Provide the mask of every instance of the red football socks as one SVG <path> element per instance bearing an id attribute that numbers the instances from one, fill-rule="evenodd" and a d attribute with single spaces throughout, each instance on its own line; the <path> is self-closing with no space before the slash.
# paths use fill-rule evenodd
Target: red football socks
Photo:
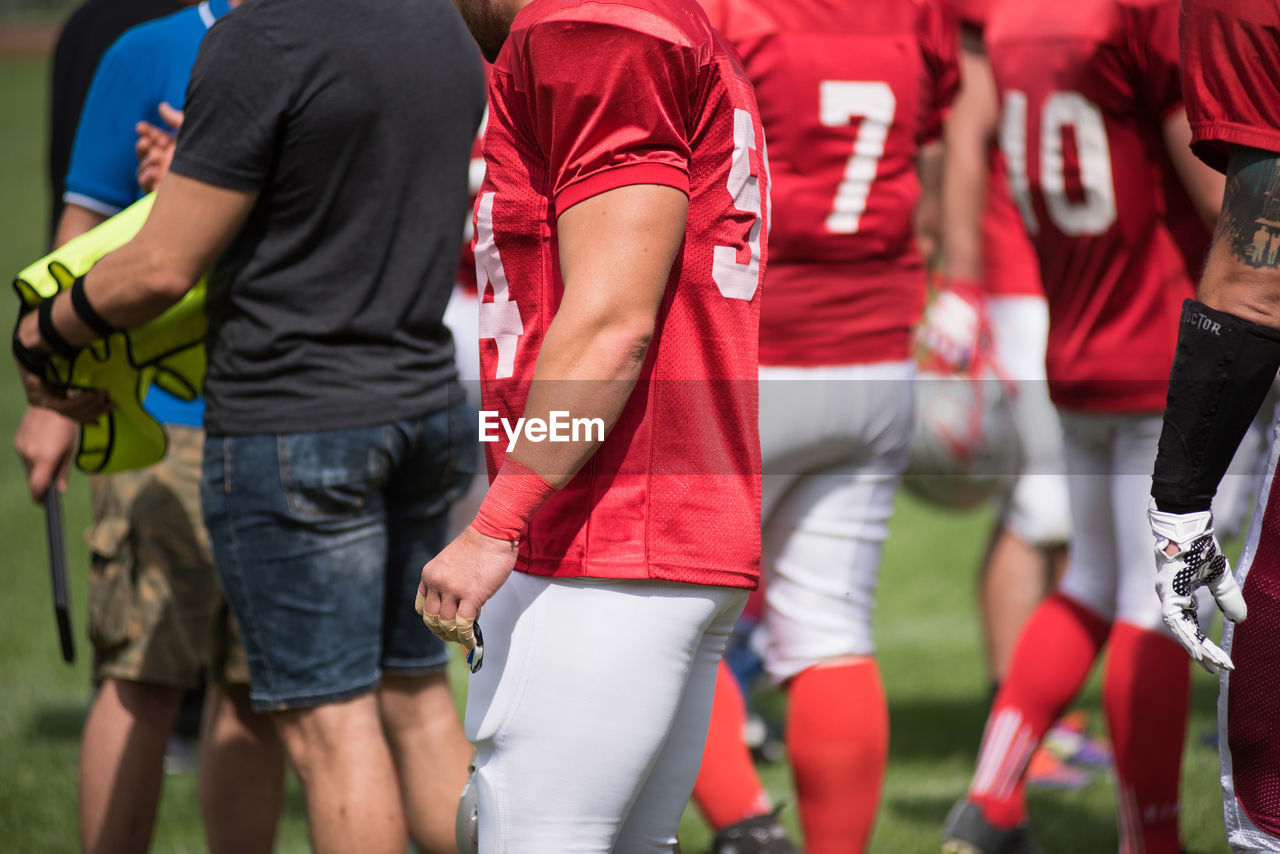
<path id="1" fill-rule="evenodd" d="M 988 719 L 969 796 L 990 823 L 1001 828 L 1014 827 L 1026 818 L 1024 775 L 1027 763 L 1044 735 L 1082 686 L 1108 636 L 1109 623 L 1068 598 L 1055 593 L 1038 605 L 1020 635 L 1007 676 L 998 693 Z"/>
<path id="2" fill-rule="evenodd" d="M 860 854 L 866 847 L 878 808 L 888 755 L 888 710 L 883 687 L 874 658 L 858 658 L 808 668 L 790 681 L 786 741 L 795 780 L 801 818 L 805 834 L 805 850 L 811 854 Z"/>
<path id="3" fill-rule="evenodd" d="M 1115 759 L 1121 854 L 1176 854 L 1181 850 L 1178 827 L 1179 779 L 1189 704 L 1189 659 L 1180 645 L 1166 635 L 1118 622 L 1111 631 L 1103 694 Z"/>
<path id="4" fill-rule="evenodd" d="M 701 767 L 693 791 L 693 798 L 709 823 L 717 830 L 746 819 L 766 813 L 771 809 L 770 799 L 759 778 L 744 740 L 745 706 L 737 681 L 723 660 L 718 671 L 711 721 Z"/>

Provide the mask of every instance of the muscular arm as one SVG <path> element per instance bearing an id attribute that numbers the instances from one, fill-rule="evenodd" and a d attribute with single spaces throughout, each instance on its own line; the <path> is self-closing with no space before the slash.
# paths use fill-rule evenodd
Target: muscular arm
<path id="1" fill-rule="evenodd" d="M 1185 110 L 1179 109 L 1166 118 L 1162 128 L 1164 140 L 1173 165 L 1199 216 L 1210 230 L 1215 228 L 1223 199 L 1224 180 L 1221 174 L 1207 166 L 1194 155 L 1190 148 L 1191 132 Z"/>
<path id="2" fill-rule="evenodd" d="M 990 66 L 976 33 L 966 29 L 962 37 L 961 64 L 963 84 L 954 104 L 945 135 L 946 145 L 942 184 L 942 251 L 946 273 L 955 279 L 978 280 L 982 279 L 982 243 L 981 224 L 987 189 L 989 148 L 998 130 L 999 114 L 998 97 Z"/>
<path id="3" fill-rule="evenodd" d="M 921 194 L 914 213 L 914 225 L 917 241 L 927 268 L 933 268 L 941 251 L 942 223 L 941 201 L 944 161 L 944 142 L 935 141 L 921 146 L 917 154 L 917 170 L 921 187 Z"/>
<path id="4" fill-rule="evenodd" d="M 1237 146 L 1232 149 L 1218 225 L 1198 293 L 1199 303 L 1189 301 L 1184 309 L 1170 380 L 1163 428 L 1153 476 L 1152 494 L 1160 511 L 1182 514 L 1209 510 L 1213 495 L 1233 455 L 1280 368 L 1280 204 L 1272 198 L 1272 187 L 1280 187 L 1280 154 Z"/>
<path id="5" fill-rule="evenodd" d="M 98 262 L 85 278 L 85 294 L 93 308 L 109 323 L 119 328 L 132 328 L 149 322 L 179 300 L 213 263 L 243 223 L 257 198 L 256 192 L 227 190 L 173 173 L 163 182 L 147 220 L 133 239 Z M 66 293 L 57 298 L 51 311 L 55 328 L 74 346 L 84 346 L 99 337 L 76 314 Z M 40 340 L 33 315 L 23 322 L 20 335 L 29 348 L 39 346 Z"/>
<path id="6" fill-rule="evenodd" d="M 548 419 L 552 410 L 568 411 L 572 418 L 602 418 L 606 432 L 611 429 L 631 393 L 643 363 L 671 267 L 684 236 L 688 198 L 674 188 L 652 185 L 634 185 L 611 190 L 577 204 L 558 217 L 558 232 L 564 296 L 541 347 L 524 416 Z M 578 442 L 518 443 L 511 457 L 538 473 L 557 489 L 569 481 L 601 443 L 585 438 Z"/>
<path id="7" fill-rule="evenodd" d="M 564 295 L 541 347 L 523 417 L 547 419 L 552 410 L 568 411 L 572 418 L 601 418 L 608 432 L 626 404 L 641 370 L 673 262 L 682 242 L 688 207 L 684 194 L 664 186 L 638 185 L 614 189 L 583 201 L 563 213 L 557 221 Z M 572 442 L 519 443 L 513 450 L 504 471 L 513 464 L 532 470 L 537 477 L 529 478 L 517 473 L 499 473 L 476 520 L 423 569 L 417 607 L 429 627 L 443 638 L 474 646 L 470 623 L 515 567 L 517 542 L 480 533 L 480 519 L 498 491 L 509 489 L 504 502 L 530 487 L 529 479 L 546 482 L 532 485 L 543 501 L 549 489 L 564 486 L 600 446 L 594 435 Z M 524 486 L 512 487 L 512 481 L 526 481 Z"/>

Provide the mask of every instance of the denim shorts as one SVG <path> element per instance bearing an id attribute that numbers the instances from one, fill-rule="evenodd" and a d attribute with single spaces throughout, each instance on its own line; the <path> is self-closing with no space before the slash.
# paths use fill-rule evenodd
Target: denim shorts
<path id="1" fill-rule="evenodd" d="M 364 694 L 376 686 L 383 673 L 410 675 L 430 673 L 447 664 L 448 648 L 427 630 L 413 609 L 422 566 L 445 545 L 450 503 L 465 491 L 475 472 L 474 411 L 460 402 L 426 416 L 366 427 L 300 433 L 206 436 L 201 493 L 204 515 L 222 585 L 242 632 L 248 660 L 253 704 L 258 711 L 315 706 Z"/>

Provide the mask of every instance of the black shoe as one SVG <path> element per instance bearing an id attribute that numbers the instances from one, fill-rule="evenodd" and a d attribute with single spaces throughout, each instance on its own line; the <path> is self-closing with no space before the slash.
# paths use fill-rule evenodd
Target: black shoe
<path id="1" fill-rule="evenodd" d="M 1010 829 L 999 829 L 988 823 L 977 806 L 964 798 L 954 805 L 945 821 L 941 834 L 943 854 L 1040 854 L 1039 849 L 1033 844 L 1026 822 Z"/>
<path id="2" fill-rule="evenodd" d="M 711 854 L 802 854 L 801 850 L 789 839 L 777 816 L 780 808 L 768 813 L 744 820 L 721 829 L 714 837 Z"/>

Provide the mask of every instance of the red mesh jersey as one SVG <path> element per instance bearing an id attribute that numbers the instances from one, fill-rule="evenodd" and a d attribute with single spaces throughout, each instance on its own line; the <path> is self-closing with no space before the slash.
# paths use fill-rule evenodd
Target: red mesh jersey
<path id="1" fill-rule="evenodd" d="M 765 0 L 703 0 L 711 18 L 741 53 L 747 74 L 754 83 L 769 144 L 773 207 L 768 288 L 761 321 L 760 363 L 770 365 L 831 365 L 906 359 L 910 354 L 910 335 L 925 302 L 925 274 L 912 227 L 912 213 L 920 194 L 915 157 L 921 144 L 938 139 L 944 115 L 958 85 L 958 35 L 953 19 L 933 0 L 866 0 L 856 3 L 802 0 L 774 4 Z"/>
<path id="2" fill-rule="evenodd" d="M 986 42 L 1003 105 L 1001 143 L 1008 165 L 1013 196 L 1038 253 L 1051 315 L 1046 364 L 1051 396 L 1060 406 L 1087 411 L 1162 411 L 1183 299 L 1194 294 L 1186 258 L 1203 257 L 1209 238 L 1175 176 L 1162 137 L 1163 120 L 1182 105 L 1178 65 L 1177 0 L 1040 0 L 999 4 L 987 26 Z"/>
<path id="3" fill-rule="evenodd" d="M 673 268 L 639 382 L 612 432 L 583 470 L 534 516 L 516 568 L 539 575 L 661 579 L 749 588 L 757 583 L 760 542 L 760 472 L 756 370 L 761 280 L 765 271 L 768 216 L 764 138 L 751 88 L 734 54 L 693 0 L 536 0 L 519 13 L 491 75 L 484 153 L 488 171 L 476 207 L 477 269 L 482 297 L 480 329 L 484 405 L 512 420 L 522 413 L 540 346 L 562 295 L 556 233 L 557 213 L 594 195 L 628 184 L 666 184 L 689 194 L 685 241 Z M 505 444 L 486 444 L 491 473 L 503 462 Z"/>
<path id="4" fill-rule="evenodd" d="M 1186 91 L 1187 110 L 1193 134 L 1193 150 L 1212 167 L 1225 172 L 1228 147 L 1232 143 L 1280 153 L 1280 5 L 1256 0 L 1184 0 L 1182 25 L 1183 85 Z"/>

